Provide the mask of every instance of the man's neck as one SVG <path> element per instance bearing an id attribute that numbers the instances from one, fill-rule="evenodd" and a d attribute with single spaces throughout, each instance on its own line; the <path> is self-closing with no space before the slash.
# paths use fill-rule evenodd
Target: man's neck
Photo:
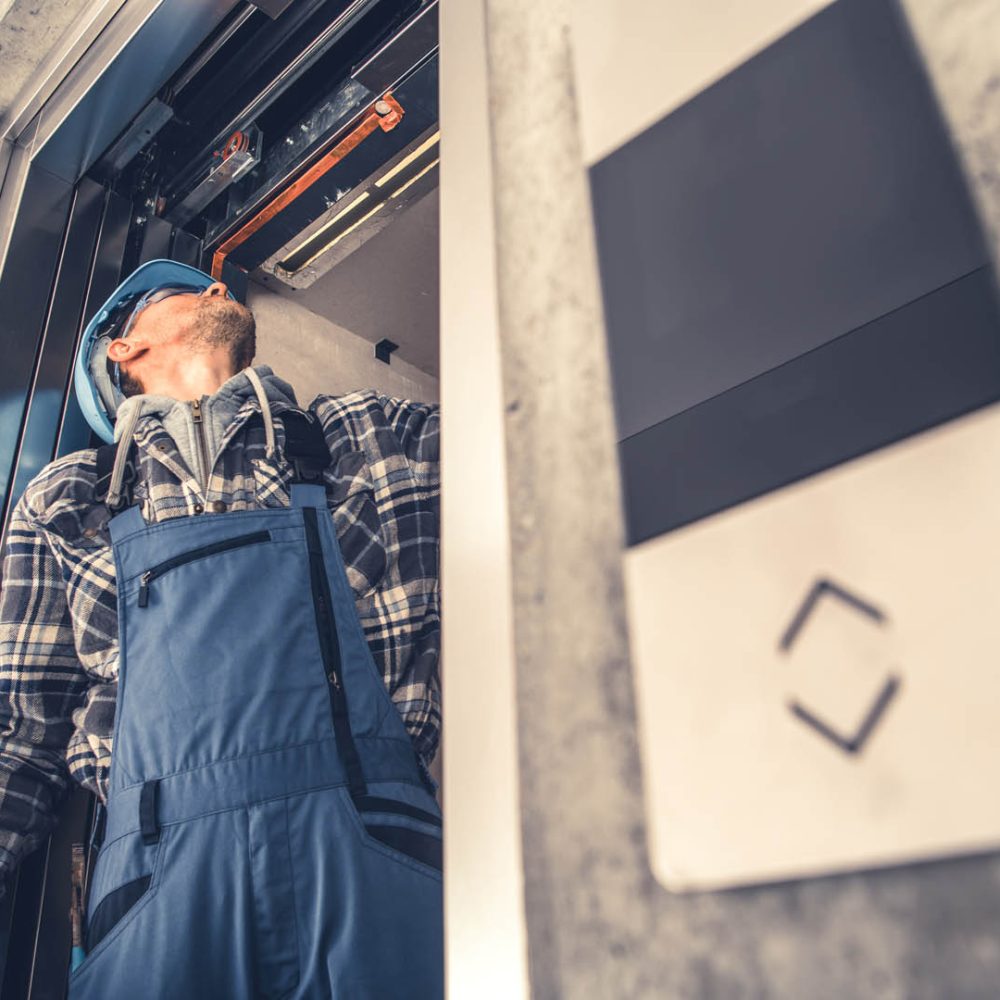
<path id="1" fill-rule="evenodd" d="M 213 395 L 222 385 L 236 374 L 228 357 L 223 358 L 210 355 L 200 356 L 187 359 L 184 364 L 173 369 L 146 373 L 143 382 L 146 393 L 171 397 L 180 400 L 191 400 Z"/>

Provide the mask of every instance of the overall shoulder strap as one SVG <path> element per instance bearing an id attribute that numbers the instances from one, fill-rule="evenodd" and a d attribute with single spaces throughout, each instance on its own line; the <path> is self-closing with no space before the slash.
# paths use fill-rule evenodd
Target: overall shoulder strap
<path id="1" fill-rule="evenodd" d="M 284 457 L 294 469 L 294 481 L 312 483 L 321 480 L 323 472 L 330 463 L 331 457 L 320 420 L 312 411 L 289 409 L 281 413 L 280 417 L 285 431 Z"/>
<path id="2" fill-rule="evenodd" d="M 94 485 L 94 503 L 106 503 L 111 483 L 117 448 L 116 444 L 105 444 L 96 448 L 96 479 Z M 127 461 L 122 488 L 122 498 L 118 506 L 110 509 L 113 514 L 131 505 L 132 501 L 132 486 L 137 477 L 137 470 L 134 463 L 135 454 L 133 445 Z"/>
<path id="3" fill-rule="evenodd" d="M 117 449 L 115 444 L 100 445 L 96 450 L 96 479 L 94 485 L 94 503 L 106 503 L 111 482 Z M 123 505 L 127 507 L 128 499 L 123 495 Z M 124 493 L 128 493 L 127 486 Z"/>
<path id="4" fill-rule="evenodd" d="M 94 486 L 94 500 L 102 503 L 107 496 L 116 453 L 116 447 L 112 443 L 99 446 L 96 450 L 96 480 Z"/>

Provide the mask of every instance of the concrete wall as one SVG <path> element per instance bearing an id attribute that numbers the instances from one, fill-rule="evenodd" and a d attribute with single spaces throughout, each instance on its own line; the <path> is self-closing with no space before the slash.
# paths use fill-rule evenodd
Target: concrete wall
<path id="1" fill-rule="evenodd" d="M 438 402 L 438 380 L 413 366 L 394 357 L 388 365 L 374 358 L 374 345 L 369 341 L 315 314 L 285 297 L 281 297 L 251 283 L 247 302 L 256 317 L 258 345 L 257 362 L 269 365 L 295 388 L 299 404 L 306 405 L 318 394 L 344 394 L 360 389 L 374 388 L 389 395 L 422 402 Z"/>
<path id="2" fill-rule="evenodd" d="M 900 0 L 926 65 L 932 85 L 950 126 L 952 138 L 963 161 L 972 194 L 977 203 L 981 219 L 991 239 L 994 261 L 1000 269 L 1000 102 L 996 97 L 1000 80 L 1000 5 L 992 0 Z"/>
<path id="3" fill-rule="evenodd" d="M 93 3 L 89 0 L 46 0 L 42 3 L 25 0 L 0 0 L 0 126 L 22 88 L 29 85 L 43 61 L 56 49 L 65 32 L 86 16 Z"/>

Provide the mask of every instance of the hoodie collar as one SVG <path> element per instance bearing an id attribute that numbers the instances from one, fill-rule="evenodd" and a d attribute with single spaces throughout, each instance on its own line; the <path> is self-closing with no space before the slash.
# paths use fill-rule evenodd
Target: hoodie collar
<path id="1" fill-rule="evenodd" d="M 127 454 L 128 447 L 120 438 L 129 428 L 136 444 L 166 467 L 180 480 L 197 492 L 201 490 L 170 433 L 164 428 L 164 421 L 175 407 L 189 407 L 189 401 L 153 394 L 142 394 L 128 398 L 119 408 L 115 428 L 115 440 Z M 220 418 L 221 428 L 215 452 L 220 454 L 253 414 L 262 411 L 255 389 L 244 370 L 231 377 L 212 395 L 204 398 L 203 411 L 213 419 Z M 256 365 L 254 369 L 260 380 L 273 415 L 298 406 L 293 388 L 273 373 L 268 365 Z M 278 443 L 283 446 L 283 434 L 279 426 Z"/>
<path id="2" fill-rule="evenodd" d="M 244 370 L 232 376 L 210 396 L 205 398 L 204 409 L 228 414 L 223 437 L 227 439 L 231 436 L 232 423 L 244 420 L 252 412 L 260 412 L 260 407 L 254 388 Z M 164 416 L 177 406 L 188 406 L 190 401 L 157 394 L 141 394 L 127 398 L 118 409 L 115 427 L 115 441 L 118 441 L 132 411 L 138 409 L 136 428 L 137 438 L 151 417 L 162 426 Z M 253 367 L 260 379 L 273 412 L 298 405 L 293 388 L 273 373 L 268 365 L 258 365 Z"/>

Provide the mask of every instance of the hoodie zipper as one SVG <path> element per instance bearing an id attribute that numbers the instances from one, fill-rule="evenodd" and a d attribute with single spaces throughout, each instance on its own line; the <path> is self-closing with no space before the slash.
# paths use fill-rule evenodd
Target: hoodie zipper
<path id="1" fill-rule="evenodd" d="M 271 541 L 270 531 L 263 530 L 241 535 L 197 548 L 162 561 L 144 572 L 140 578 L 140 587 L 138 597 L 138 607 L 144 608 L 148 606 L 149 586 L 155 579 L 176 568 L 198 559 L 234 549 L 259 543 Z"/>
<path id="2" fill-rule="evenodd" d="M 207 498 L 208 490 L 211 473 L 202 412 L 202 397 L 191 401 L 193 422 L 201 459 L 203 477 L 203 481 L 201 485 L 203 494 Z"/>

